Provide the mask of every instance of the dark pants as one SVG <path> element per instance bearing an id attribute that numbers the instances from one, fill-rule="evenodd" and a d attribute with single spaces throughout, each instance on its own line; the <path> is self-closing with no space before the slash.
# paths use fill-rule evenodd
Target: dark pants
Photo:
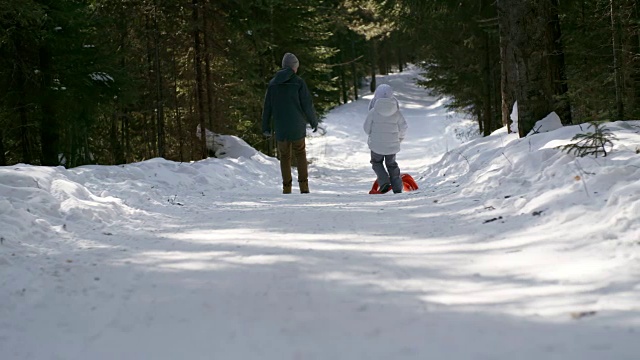
<path id="1" fill-rule="evenodd" d="M 308 165 L 306 155 L 306 145 L 305 140 L 303 137 L 302 139 L 293 141 L 279 141 L 277 142 L 280 159 L 280 164 L 283 183 L 284 188 L 291 187 L 292 182 L 291 165 L 292 152 L 296 158 L 298 174 L 298 180 L 301 186 L 301 191 L 303 186 L 307 186 L 308 190 Z"/>
<path id="2" fill-rule="evenodd" d="M 381 186 L 384 184 L 390 183 L 394 193 L 400 193 L 403 189 L 403 184 L 400 175 L 400 170 L 396 160 L 396 154 L 388 155 L 381 155 L 371 151 L 371 161 L 372 167 L 377 177 L 378 185 Z"/>

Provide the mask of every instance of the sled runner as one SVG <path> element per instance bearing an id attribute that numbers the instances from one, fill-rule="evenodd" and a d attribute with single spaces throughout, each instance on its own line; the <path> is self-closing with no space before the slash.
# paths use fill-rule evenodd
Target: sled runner
<path id="1" fill-rule="evenodd" d="M 416 190 L 418 189 L 418 186 L 414 179 L 410 175 L 405 173 L 406 174 L 401 174 L 401 178 L 403 183 L 404 188 L 403 191 L 406 192 Z M 381 194 L 377 180 L 374 182 L 369 194 Z"/>

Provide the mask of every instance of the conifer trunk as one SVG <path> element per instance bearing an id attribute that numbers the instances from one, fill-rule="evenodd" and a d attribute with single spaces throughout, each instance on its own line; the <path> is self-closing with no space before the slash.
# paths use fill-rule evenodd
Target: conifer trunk
<path id="1" fill-rule="evenodd" d="M 205 97 L 203 84 L 202 63 L 202 58 L 201 41 L 199 21 L 199 13 L 198 9 L 199 5 L 198 0 L 192 0 L 193 42 L 194 40 L 194 63 L 196 87 L 196 97 L 198 121 L 201 130 L 200 133 L 200 156 L 203 160 L 207 158 L 208 154 L 206 143 L 206 129 L 204 107 L 204 99 Z"/>
<path id="2" fill-rule="evenodd" d="M 640 5 L 638 1 L 634 1 L 631 11 L 632 14 L 631 19 L 635 24 L 631 39 L 631 68 L 630 81 L 633 93 L 633 109 L 634 113 L 629 115 L 633 118 L 637 118 L 640 114 Z"/>
<path id="3" fill-rule="evenodd" d="M 184 139 L 182 125 L 182 120 L 180 110 L 180 106 L 178 94 L 178 70 L 176 57 L 175 50 L 172 52 L 173 74 L 173 84 L 174 102 L 174 106 L 175 122 L 178 130 L 179 156 L 180 161 L 183 162 L 184 160 Z"/>
<path id="4" fill-rule="evenodd" d="M 20 122 L 20 139 L 21 155 L 22 157 L 21 162 L 25 164 L 31 164 L 32 160 L 30 143 L 29 138 L 29 128 L 27 106 L 25 102 L 26 96 L 25 83 L 26 81 L 24 73 L 18 69 L 16 75 L 18 87 L 17 101 L 16 105 Z"/>
<path id="5" fill-rule="evenodd" d="M 342 97 L 342 103 L 344 104 L 348 103 L 349 100 L 347 90 L 346 82 L 346 78 L 345 74 L 344 67 L 341 66 L 339 71 L 340 75 L 340 90 Z"/>
<path id="6" fill-rule="evenodd" d="M 494 129 L 493 122 L 491 83 L 491 74 L 490 63 L 491 59 L 489 34 L 485 32 L 483 35 L 484 54 L 482 63 L 484 86 L 483 103 L 482 120 L 483 126 L 480 128 L 484 136 L 489 136 Z"/>
<path id="7" fill-rule="evenodd" d="M 549 46 L 548 54 L 548 59 L 550 70 L 550 77 L 548 81 L 552 86 L 552 97 L 554 110 L 560 118 L 563 125 L 567 125 L 572 124 L 572 115 L 571 106 L 568 95 L 568 87 L 564 46 L 562 39 L 561 26 L 559 18 L 559 0 L 550 0 L 551 4 L 548 17 L 551 19 L 547 23 L 545 39 L 545 45 Z"/>
<path id="8" fill-rule="evenodd" d="M 371 39 L 370 44 L 371 42 L 370 48 L 371 52 L 370 57 L 371 55 L 370 62 L 370 75 L 371 79 L 370 86 L 370 90 L 373 94 L 374 93 L 377 86 L 376 81 L 376 61 L 378 56 L 377 53 L 377 42 L 375 39 Z"/>
<path id="9" fill-rule="evenodd" d="M 42 80 L 41 85 L 42 89 L 40 121 L 41 161 L 41 165 L 48 166 L 55 166 L 59 165 L 58 153 L 59 141 L 59 126 L 56 115 L 52 90 L 53 82 L 52 55 L 50 50 L 46 45 L 39 48 L 40 68 L 42 75 Z"/>
<path id="10" fill-rule="evenodd" d="M 355 61 L 351 61 L 351 68 L 353 84 L 354 100 L 358 100 L 359 96 L 358 91 L 358 81 L 357 70 Z M 355 44 L 355 40 L 351 39 L 352 51 L 352 58 L 355 59 L 356 57 Z"/>
<path id="11" fill-rule="evenodd" d="M 513 43 L 510 39 L 510 34 L 513 24 L 504 6 L 509 6 L 510 1 L 506 0 L 500 0 L 497 2 L 498 6 L 500 45 L 501 71 L 501 104 L 502 122 L 504 126 L 507 126 L 508 133 L 511 133 L 511 122 L 510 115 L 516 100 L 515 85 L 517 80 L 516 75 L 516 64 L 514 54 Z"/>
<path id="12" fill-rule="evenodd" d="M 482 47 L 483 51 L 482 70 L 484 86 L 483 102 L 482 107 L 482 125 L 480 129 L 483 133 L 484 136 L 489 136 L 494 129 L 493 121 L 491 81 L 492 77 L 491 74 L 491 56 L 490 37 L 489 33 L 485 30 L 482 35 Z M 480 4 L 480 15 L 483 19 L 487 19 L 489 17 L 490 9 L 490 5 L 489 0 L 482 0 Z"/>
<path id="13" fill-rule="evenodd" d="M 162 70 L 160 64 L 160 32 L 157 19 L 157 0 L 154 3 L 154 37 L 153 35 L 154 43 L 154 64 L 156 88 L 156 99 L 157 131 L 157 149 L 159 157 L 165 157 L 165 125 L 164 110 L 163 83 Z"/>
<path id="14" fill-rule="evenodd" d="M 619 15 L 619 9 L 616 0 L 610 0 L 610 13 L 613 54 L 614 82 L 615 88 L 616 120 L 624 120 L 623 85 L 622 65 L 621 52 L 621 31 Z"/>
<path id="15" fill-rule="evenodd" d="M 210 11 L 204 11 L 202 15 L 203 21 L 204 45 L 205 67 L 206 88 L 207 104 L 207 111 L 209 126 L 210 130 L 214 131 L 214 111 L 213 104 L 214 106 L 213 93 L 213 81 L 211 69 L 211 60 L 212 56 L 210 39 L 209 16 Z"/>
<path id="16" fill-rule="evenodd" d="M 122 150 L 121 144 L 118 138 L 117 125 L 119 119 L 117 111 L 114 111 L 111 117 L 111 121 L 109 135 L 110 145 L 111 147 L 112 161 L 114 165 L 121 164 L 125 163 L 125 161 Z"/>
<path id="17" fill-rule="evenodd" d="M 0 130 L 0 166 L 6 166 L 7 164 L 6 156 L 5 155 L 4 136 L 3 132 L 4 131 Z"/>
<path id="18" fill-rule="evenodd" d="M 125 112 L 121 116 L 121 138 L 120 143 L 121 141 L 122 155 L 121 153 L 123 163 L 133 161 L 133 156 L 130 125 L 130 116 L 129 112 L 125 109 Z"/>
<path id="19" fill-rule="evenodd" d="M 561 76 L 564 72 L 564 59 L 561 47 L 557 8 L 557 0 L 533 0 L 529 1 L 513 0 L 498 0 L 501 41 L 501 56 L 504 80 L 502 85 L 503 105 L 503 122 L 515 100 L 518 104 L 518 129 L 520 137 L 526 136 L 533 128 L 536 122 L 554 111 L 562 118 L 571 112 L 567 102 L 558 100 L 566 96 L 566 83 Z"/>
<path id="20" fill-rule="evenodd" d="M 154 155 L 157 149 L 157 118 L 155 92 L 156 92 L 155 87 L 156 82 L 155 75 L 154 55 L 153 36 L 153 29 L 151 23 L 151 16 L 149 13 L 145 13 L 145 30 L 147 69 L 147 84 L 148 92 L 145 97 L 145 106 L 148 114 L 150 114 L 150 118 L 149 122 L 145 117 L 145 124 L 144 128 L 145 138 L 148 143 L 145 145 L 148 151 L 147 158 L 155 157 Z"/>

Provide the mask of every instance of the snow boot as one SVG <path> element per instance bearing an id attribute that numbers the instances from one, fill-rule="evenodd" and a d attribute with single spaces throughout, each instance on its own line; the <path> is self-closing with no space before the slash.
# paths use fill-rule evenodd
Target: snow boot
<path id="1" fill-rule="evenodd" d="M 300 181 L 299 183 L 300 193 L 305 194 L 310 192 L 309 189 L 308 181 Z"/>
<path id="2" fill-rule="evenodd" d="M 292 183 L 290 182 L 288 183 L 283 183 L 283 194 L 291 194 L 292 190 Z"/>

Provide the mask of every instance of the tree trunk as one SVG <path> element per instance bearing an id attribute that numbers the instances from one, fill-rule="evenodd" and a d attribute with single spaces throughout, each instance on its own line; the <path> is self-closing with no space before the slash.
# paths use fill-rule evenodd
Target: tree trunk
<path id="1" fill-rule="evenodd" d="M 196 150 L 199 155 L 200 159 L 202 156 L 201 141 L 192 135 L 196 132 L 187 131 L 189 143 L 189 159 L 192 160 L 196 158 Z M 194 105 L 197 101 L 196 96 L 196 92 L 192 91 L 189 94 L 189 99 L 188 103 L 189 109 L 189 120 L 188 124 L 193 125 L 197 125 L 198 121 L 195 112 Z"/>
<path id="2" fill-rule="evenodd" d="M 67 139 L 63 155 L 66 163 L 62 164 L 68 168 L 72 168 L 77 166 L 77 154 L 79 147 L 77 143 L 77 123 L 72 123 L 68 125 L 66 130 L 67 132 Z"/>
<path id="3" fill-rule="evenodd" d="M 151 116 L 146 112 L 142 114 L 143 124 L 143 131 L 145 143 L 145 154 L 144 159 L 148 159 L 152 158 L 155 150 L 155 145 L 152 140 L 155 136 L 155 131 L 149 129 L 153 129 L 153 126 L 148 123 L 153 122 L 154 116 Z M 124 141 L 124 138 L 121 140 Z"/>
<path id="4" fill-rule="evenodd" d="M 194 63 L 196 87 L 196 100 L 198 111 L 198 121 L 201 130 L 200 143 L 200 153 L 201 159 L 205 159 L 208 157 L 208 153 L 206 143 L 206 132 L 204 108 L 204 97 L 205 97 L 203 84 L 202 63 L 201 43 L 199 21 L 198 0 L 192 0 L 193 7 L 192 11 L 194 51 Z"/>
<path id="5" fill-rule="evenodd" d="M 113 163 L 116 165 L 125 163 L 124 155 L 122 150 L 122 146 L 118 138 L 118 132 L 117 130 L 119 117 L 117 112 L 114 112 L 112 116 L 110 130 L 110 139 L 111 151 L 113 159 Z"/>
<path id="6" fill-rule="evenodd" d="M 474 115 L 478 123 L 479 131 L 484 134 L 485 132 L 484 128 L 483 111 L 477 109 L 474 111 Z"/>
<path id="7" fill-rule="evenodd" d="M 349 101 L 347 86 L 346 84 L 345 65 L 339 65 L 340 88 L 340 92 L 342 99 L 342 103 L 345 104 Z M 344 58 L 344 52 L 340 50 L 339 60 L 341 64 L 343 64 L 345 59 Z"/>
<path id="8" fill-rule="evenodd" d="M 155 50 L 153 45 L 154 39 L 153 30 L 151 23 L 150 14 L 145 14 L 145 22 L 147 53 L 147 64 L 148 74 L 147 78 L 148 94 L 145 98 L 145 110 L 151 113 L 149 124 L 144 126 L 145 135 L 148 142 L 147 149 L 150 149 L 150 153 L 147 156 L 147 158 L 155 157 L 158 142 L 157 141 L 157 125 L 158 121 L 157 104 L 157 100 L 152 89 L 157 86 L 155 71 Z"/>
<path id="9" fill-rule="evenodd" d="M 551 3 L 549 16 L 551 20 L 547 22 L 546 45 L 550 47 L 548 59 L 550 70 L 550 77 L 548 80 L 553 86 L 552 91 L 551 100 L 555 99 L 554 110 L 560 118 L 563 125 L 567 125 L 572 124 L 572 112 L 568 94 L 568 84 L 567 80 L 564 47 L 562 40 L 561 30 L 561 26 L 559 18 L 559 0 L 550 0 Z"/>
<path id="10" fill-rule="evenodd" d="M 24 74 L 18 69 L 16 76 L 18 85 L 18 89 L 17 109 L 20 121 L 20 144 L 22 152 L 22 163 L 27 164 L 32 164 L 31 148 L 29 138 L 29 126 L 27 108 L 25 101 L 26 97 L 26 92 L 25 85 L 26 80 Z"/>
<path id="11" fill-rule="evenodd" d="M 631 50 L 631 62 L 630 85 L 632 89 L 632 108 L 633 114 L 628 111 L 630 118 L 636 118 L 640 117 L 640 4 L 638 1 L 634 1 L 632 5 L 630 19 L 635 25 L 632 29 L 631 42 L 630 46 Z"/>
<path id="12" fill-rule="evenodd" d="M 354 101 L 358 100 L 359 97 L 358 92 L 358 80 L 356 62 L 352 60 L 351 64 L 351 68 L 353 84 L 354 100 Z M 352 49 L 352 59 L 356 59 L 355 45 L 355 41 L 353 40 L 351 41 Z"/>
<path id="13" fill-rule="evenodd" d="M 154 29 L 153 33 L 154 45 L 154 65 L 156 88 L 156 95 L 157 135 L 157 146 L 158 156 L 164 158 L 165 156 L 165 129 L 164 108 L 163 85 L 163 81 L 162 72 L 160 64 L 160 33 L 157 18 L 157 0 L 154 3 Z"/>
<path id="14" fill-rule="evenodd" d="M 564 71 L 564 61 L 560 40 L 560 29 L 557 21 L 558 15 L 557 0 L 533 0 L 529 1 L 513 0 L 498 0 L 501 41 L 501 59 L 504 67 L 503 72 L 503 120 L 507 109 L 511 104 L 510 94 L 514 94 L 518 104 L 518 129 L 520 137 L 526 136 L 533 128 L 536 122 L 554 111 L 560 116 L 567 116 L 568 102 L 559 100 L 566 96 L 566 83 L 562 78 Z"/>
<path id="15" fill-rule="evenodd" d="M 88 130 L 90 129 L 85 129 L 84 140 L 84 163 L 87 164 L 93 164 L 94 162 L 93 155 L 92 155 L 89 143 L 89 137 Z"/>
<path id="16" fill-rule="evenodd" d="M 130 113 L 127 108 L 118 103 L 111 126 L 111 143 L 115 158 L 115 164 L 121 164 L 128 163 L 132 158 L 132 150 L 130 126 L 129 127 L 130 119 Z M 142 130 L 144 139 L 146 140 L 146 132 L 144 128 Z"/>
<path id="17" fill-rule="evenodd" d="M 516 100 L 516 93 L 515 93 L 517 78 L 516 62 L 515 61 L 513 43 L 510 39 L 511 27 L 514 26 L 503 7 L 505 2 L 510 3 L 506 0 L 499 0 L 498 3 L 500 44 L 501 73 L 501 84 L 501 102 L 502 124 L 507 127 L 508 133 L 511 133 L 511 126 L 512 120 L 509 118 Z"/>
<path id="18" fill-rule="evenodd" d="M 492 94 L 491 87 L 492 83 L 491 68 L 491 59 L 490 36 L 486 29 L 482 34 L 482 45 L 483 57 L 481 61 L 484 87 L 484 94 L 482 94 L 482 125 L 480 129 L 484 136 L 489 136 L 494 129 L 493 123 Z M 486 21 L 488 20 L 491 9 L 489 0 L 482 0 L 480 4 L 479 14 L 482 19 Z"/>
<path id="19" fill-rule="evenodd" d="M 370 40 L 371 46 L 371 52 L 370 57 L 371 55 L 370 64 L 370 75 L 371 79 L 370 86 L 370 90 L 373 94 L 374 93 L 377 86 L 376 81 L 376 70 L 377 50 L 377 46 L 375 38 Z"/>
<path id="20" fill-rule="evenodd" d="M 206 86 L 207 105 L 207 109 L 208 121 L 210 130 L 214 131 L 214 112 L 213 103 L 214 105 L 213 96 L 213 82 L 211 70 L 211 59 L 212 55 L 211 50 L 212 49 L 210 41 L 211 41 L 209 34 L 211 30 L 209 28 L 209 11 L 204 11 L 202 15 L 203 21 L 204 45 L 205 66 Z"/>
<path id="21" fill-rule="evenodd" d="M 614 82 L 615 86 L 616 108 L 616 120 L 624 120 L 623 83 L 621 51 L 621 31 L 619 15 L 619 9 L 616 0 L 610 0 L 610 12 L 611 28 L 613 52 Z"/>
<path id="22" fill-rule="evenodd" d="M 340 90 L 342 97 L 342 103 L 344 104 L 348 103 L 349 99 L 347 89 L 345 71 L 343 66 L 340 66 L 340 71 L 339 69 L 340 75 Z"/>
<path id="23" fill-rule="evenodd" d="M 182 120 L 180 112 L 180 106 L 178 94 L 178 75 L 176 55 L 174 50 L 172 53 L 173 66 L 174 94 L 175 110 L 174 108 L 175 116 L 175 120 L 178 130 L 179 154 L 179 158 L 182 163 L 184 160 L 184 136 L 182 126 Z"/>
<path id="24" fill-rule="evenodd" d="M 382 75 L 388 75 L 388 64 L 387 66 L 388 50 L 387 41 L 385 40 L 380 42 L 381 47 L 380 45 L 381 50 L 380 51 L 379 50 L 377 55 L 378 73 Z"/>
<path id="25" fill-rule="evenodd" d="M 484 84 L 483 105 L 482 118 L 483 126 L 481 127 L 484 136 L 489 136 L 493 130 L 493 124 L 491 80 L 491 70 L 490 63 L 491 59 L 489 34 L 485 32 L 483 35 L 483 40 L 484 54 L 482 62 L 482 68 Z"/>
<path id="26" fill-rule="evenodd" d="M 122 162 L 125 163 L 133 161 L 133 154 L 131 136 L 131 128 L 130 124 L 131 120 L 131 116 L 128 109 L 124 109 L 124 112 L 120 114 L 121 137 L 120 146 L 122 149 Z"/>
<path id="27" fill-rule="evenodd" d="M 29 126 L 26 106 L 23 102 L 18 108 L 20 119 L 20 130 L 21 140 L 22 158 L 22 162 L 26 164 L 32 164 L 31 148 L 29 138 Z"/>
<path id="28" fill-rule="evenodd" d="M 6 166 L 7 164 L 6 155 L 5 157 L 5 152 L 4 139 L 3 141 L 4 135 L 2 130 L 0 130 L 0 166 Z"/>
<path id="29" fill-rule="evenodd" d="M 115 164 L 120 164 L 127 163 L 128 157 L 132 153 L 131 148 L 128 121 L 129 123 L 129 111 L 120 98 L 118 98 L 116 105 L 116 111 L 112 120 L 110 131 L 110 139 L 112 154 Z M 127 65 L 126 57 L 125 55 L 127 47 L 128 28 L 126 22 L 123 21 L 118 23 L 120 32 L 119 45 L 123 53 L 119 61 L 121 69 L 125 69 Z M 120 134 L 118 134 L 118 123 L 121 129 Z"/>
<path id="30" fill-rule="evenodd" d="M 41 84 L 42 88 L 40 122 L 41 158 L 41 165 L 48 166 L 55 166 L 59 165 L 58 153 L 59 151 L 59 125 L 56 116 L 54 102 L 54 98 L 52 93 L 53 79 L 54 78 L 52 66 L 53 59 L 50 50 L 47 46 L 42 46 L 39 51 L 40 63 L 40 68 L 42 75 L 42 80 Z"/>

